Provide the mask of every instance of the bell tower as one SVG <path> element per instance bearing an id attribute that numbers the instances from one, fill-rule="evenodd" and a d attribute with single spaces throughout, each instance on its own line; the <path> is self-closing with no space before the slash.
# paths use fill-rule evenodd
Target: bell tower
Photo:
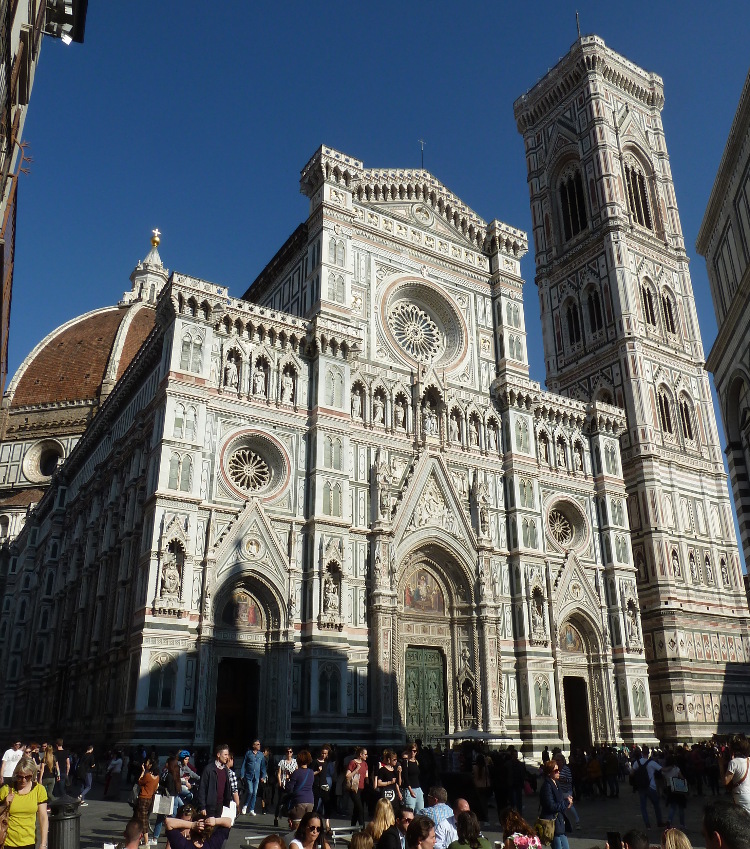
<path id="1" fill-rule="evenodd" d="M 662 80 L 618 55 L 596 36 L 579 37 L 565 57 L 513 105 L 525 146 L 547 377 L 550 390 L 579 399 L 611 403 L 626 410 L 627 427 L 620 440 L 640 604 L 656 734 L 663 740 L 697 739 L 718 731 L 739 730 L 750 715 L 749 615 L 712 400 L 661 117 L 664 101 Z M 604 477 L 613 472 L 610 457 L 594 457 L 595 473 Z M 602 499 L 599 510 L 609 511 L 612 506 Z M 604 551 L 604 558 L 628 556 Z"/>

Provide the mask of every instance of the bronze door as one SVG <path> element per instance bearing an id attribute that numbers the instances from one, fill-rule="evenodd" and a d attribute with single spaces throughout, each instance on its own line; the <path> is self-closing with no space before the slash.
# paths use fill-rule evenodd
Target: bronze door
<path id="1" fill-rule="evenodd" d="M 426 648 L 408 648 L 406 652 L 405 672 L 406 714 L 406 732 L 409 739 L 420 739 L 426 745 L 434 745 L 446 734 L 445 677 L 443 656 L 439 650 Z"/>

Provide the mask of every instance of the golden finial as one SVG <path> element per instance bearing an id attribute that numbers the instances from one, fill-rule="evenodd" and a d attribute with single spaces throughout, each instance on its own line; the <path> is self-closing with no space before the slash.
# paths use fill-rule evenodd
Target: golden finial
<path id="1" fill-rule="evenodd" d="M 151 243 L 153 247 L 157 247 L 160 243 L 160 236 L 161 234 L 157 227 L 152 233 Z"/>

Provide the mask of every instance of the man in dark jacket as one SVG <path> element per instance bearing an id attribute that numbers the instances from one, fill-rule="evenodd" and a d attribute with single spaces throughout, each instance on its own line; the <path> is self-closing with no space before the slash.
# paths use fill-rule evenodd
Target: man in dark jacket
<path id="1" fill-rule="evenodd" d="M 397 811 L 395 824 L 384 831 L 378 843 L 378 849 L 405 849 L 405 837 L 407 829 L 414 818 L 414 812 L 411 808 L 401 807 Z"/>
<path id="2" fill-rule="evenodd" d="M 229 744 L 219 744 L 215 750 L 215 761 L 207 765 L 203 770 L 197 795 L 197 806 L 203 816 L 221 817 L 223 807 L 228 807 L 232 797 L 231 788 L 226 765 L 229 759 Z"/>

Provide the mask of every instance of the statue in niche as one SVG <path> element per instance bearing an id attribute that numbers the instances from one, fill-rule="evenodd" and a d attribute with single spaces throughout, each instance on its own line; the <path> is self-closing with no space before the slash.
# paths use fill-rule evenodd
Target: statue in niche
<path id="1" fill-rule="evenodd" d="M 225 373 L 224 386 L 227 388 L 237 390 L 239 383 L 238 369 L 233 357 L 230 357 L 227 361 L 225 369 Z"/>
<path id="2" fill-rule="evenodd" d="M 576 471 L 582 471 L 583 467 L 582 449 L 580 445 L 576 445 L 574 452 L 574 462 Z"/>
<path id="3" fill-rule="evenodd" d="M 692 551 L 689 556 L 689 561 L 690 573 L 691 579 L 694 584 L 698 582 L 696 562 Z"/>
<path id="4" fill-rule="evenodd" d="M 478 427 L 475 421 L 471 421 L 469 425 L 469 443 L 471 447 L 478 447 Z"/>
<path id="5" fill-rule="evenodd" d="M 626 626 L 626 630 L 628 645 L 635 646 L 640 646 L 640 639 L 635 605 L 632 602 L 627 605 Z"/>
<path id="6" fill-rule="evenodd" d="M 373 399 L 373 423 L 381 425 L 384 423 L 384 405 L 382 399 L 376 395 Z"/>
<path id="7" fill-rule="evenodd" d="M 405 429 L 405 412 L 403 404 L 401 402 L 397 402 L 394 408 L 394 413 L 395 425 L 396 429 L 402 430 Z"/>
<path id="8" fill-rule="evenodd" d="M 339 613 L 340 607 L 338 588 L 333 577 L 329 575 L 325 580 L 324 586 L 323 613 Z"/>
<path id="9" fill-rule="evenodd" d="M 562 468 L 566 467 L 566 455 L 565 448 L 562 442 L 557 442 L 557 465 Z"/>
<path id="10" fill-rule="evenodd" d="M 352 394 L 351 405 L 351 413 L 353 418 L 358 420 L 362 418 L 362 405 L 361 396 L 359 391 L 355 390 Z"/>
<path id="11" fill-rule="evenodd" d="M 220 355 L 218 346 L 215 342 L 212 347 L 210 371 L 210 384 L 214 386 L 219 386 L 220 364 Z"/>
<path id="12" fill-rule="evenodd" d="M 548 449 L 548 445 L 546 437 L 541 436 L 539 440 L 539 452 L 541 461 L 547 463 L 549 462 Z"/>
<path id="13" fill-rule="evenodd" d="M 532 595 L 531 616 L 532 632 L 536 634 L 546 634 L 544 622 L 543 603 L 543 598 L 541 592 L 537 591 Z"/>
<path id="14" fill-rule="evenodd" d="M 497 452 L 497 433 L 496 429 L 494 425 L 489 425 L 487 429 L 487 438 L 488 450 L 493 452 Z"/>
<path id="15" fill-rule="evenodd" d="M 450 441 L 458 443 L 460 440 L 460 436 L 459 425 L 457 420 L 455 416 L 450 416 L 449 421 L 449 435 Z"/>
<path id="16" fill-rule="evenodd" d="M 673 574 L 675 578 L 682 579 L 681 568 L 678 555 L 676 550 L 673 550 L 672 555 L 672 564 Z"/>
<path id="17" fill-rule="evenodd" d="M 489 512 L 490 500 L 489 489 L 486 481 L 482 481 L 477 484 L 476 492 L 480 533 L 486 536 L 489 534 Z"/>
<path id="18" fill-rule="evenodd" d="M 287 605 L 288 610 L 288 614 L 290 622 L 294 621 L 295 616 L 296 612 L 296 601 L 293 589 L 291 590 Z"/>
<path id="19" fill-rule="evenodd" d="M 284 373 L 282 380 L 282 394 L 281 399 L 282 403 L 290 404 L 293 402 L 294 388 L 294 383 L 292 375 L 288 373 Z"/>
<path id="20" fill-rule="evenodd" d="M 174 596 L 179 594 L 180 575 L 174 554 L 170 553 L 164 565 L 162 575 L 162 596 Z"/>
<path id="21" fill-rule="evenodd" d="M 260 398 L 266 398 L 266 376 L 262 366 L 257 366 L 253 378 L 253 395 Z"/>
<path id="22" fill-rule="evenodd" d="M 474 706 L 474 690 L 470 681 L 466 680 L 462 683 L 461 692 L 461 698 L 462 720 L 465 725 L 473 721 L 474 717 L 473 704 Z"/>
<path id="23" fill-rule="evenodd" d="M 201 580 L 201 576 L 200 572 L 196 570 L 193 575 L 192 602 L 192 606 L 194 609 L 199 607 L 200 603 Z"/>

